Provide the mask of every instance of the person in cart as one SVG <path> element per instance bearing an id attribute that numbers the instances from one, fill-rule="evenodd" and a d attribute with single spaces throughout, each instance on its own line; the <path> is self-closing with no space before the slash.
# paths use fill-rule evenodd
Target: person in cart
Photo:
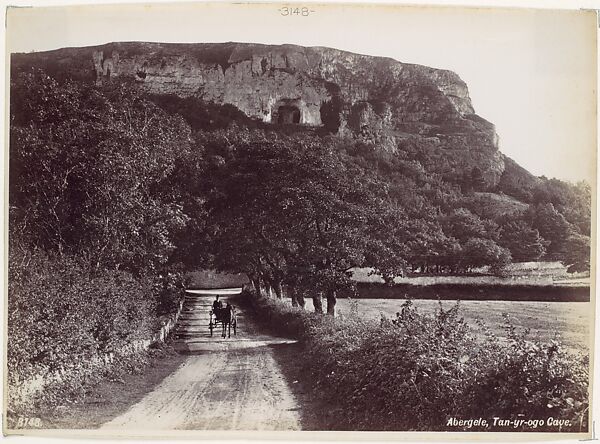
<path id="1" fill-rule="evenodd" d="M 216 318 L 218 318 L 218 316 L 219 312 L 223 309 L 223 305 L 222 301 L 219 301 L 219 296 L 217 295 L 214 301 L 212 306 L 213 308 L 213 312 Z"/>

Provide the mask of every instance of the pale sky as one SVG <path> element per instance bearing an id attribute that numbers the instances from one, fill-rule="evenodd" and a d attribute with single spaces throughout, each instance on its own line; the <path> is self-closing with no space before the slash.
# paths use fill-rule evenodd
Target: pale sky
<path id="1" fill-rule="evenodd" d="M 310 5 L 315 12 L 307 16 L 281 16 L 278 4 L 249 5 L 207 4 L 187 4 L 162 5 L 92 6 L 21 9 L 9 11 L 7 43 L 10 50 L 17 52 L 39 51 L 71 46 L 86 46 L 118 41 L 192 42 L 252 42 L 273 44 L 290 43 L 306 46 L 326 46 L 359 53 L 391 57 L 401 62 L 416 63 L 455 71 L 467 83 L 476 113 L 495 124 L 500 138 L 500 150 L 534 174 L 576 181 L 584 178 L 593 183 L 596 164 L 596 59 L 595 14 L 591 12 L 509 9 L 505 10 L 351 5 L 341 6 Z"/>

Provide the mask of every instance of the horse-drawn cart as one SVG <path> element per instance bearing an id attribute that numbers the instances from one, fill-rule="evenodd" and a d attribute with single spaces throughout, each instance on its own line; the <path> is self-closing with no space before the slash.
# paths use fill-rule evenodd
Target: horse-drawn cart
<path id="1" fill-rule="evenodd" d="M 228 304 L 226 307 L 218 308 L 213 308 L 210 312 L 209 328 L 211 338 L 213 335 L 213 330 L 220 326 L 222 329 L 222 338 L 231 337 L 231 331 L 232 327 L 235 335 L 237 334 L 237 325 L 236 312 L 233 306 Z"/>

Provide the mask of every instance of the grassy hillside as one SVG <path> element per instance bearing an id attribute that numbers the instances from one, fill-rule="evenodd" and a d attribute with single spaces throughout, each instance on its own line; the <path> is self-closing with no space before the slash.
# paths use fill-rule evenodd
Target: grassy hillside
<path id="1" fill-rule="evenodd" d="M 530 206 L 513 197 L 502 192 L 497 193 L 487 192 L 474 192 L 472 195 L 464 197 L 462 201 L 463 206 L 467 208 L 479 216 L 486 219 L 497 220 L 505 216 L 517 216 L 523 214 Z"/>

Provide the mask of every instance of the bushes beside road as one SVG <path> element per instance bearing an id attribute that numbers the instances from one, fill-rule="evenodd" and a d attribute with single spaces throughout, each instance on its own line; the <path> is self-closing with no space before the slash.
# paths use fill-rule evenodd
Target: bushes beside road
<path id="1" fill-rule="evenodd" d="M 187 244 L 188 222 L 201 220 L 200 211 L 184 210 L 196 197 L 189 197 L 186 168 L 194 169 L 191 130 L 181 117 L 170 115 L 149 101 L 129 82 L 111 82 L 101 85 L 50 76 L 42 70 L 29 69 L 11 76 L 9 220 L 8 375 L 9 411 L 22 411 L 28 418 L 40 404 L 58 406 L 82 396 L 86 387 L 108 371 L 106 377 L 139 367 L 147 354 L 144 350 L 162 323 L 177 307 L 178 289 L 172 271 L 176 268 L 173 256 L 178 247 Z"/>
<path id="2" fill-rule="evenodd" d="M 37 407 L 63 405 L 83 396 L 87 387 L 100 377 L 117 377 L 122 372 L 130 372 L 142 367 L 146 358 L 143 345 L 159 330 L 161 315 L 166 316 L 180 295 L 176 285 L 166 279 L 160 281 L 147 278 L 137 278 L 125 271 L 100 269 L 94 273 L 80 260 L 67 256 L 54 256 L 39 251 L 12 255 L 9 263 L 8 346 L 8 407 L 10 412 L 28 411 L 30 415 Z"/>
<path id="3" fill-rule="evenodd" d="M 405 305 L 401 321 L 396 325 L 386 319 L 376 322 L 363 320 L 355 313 L 345 318 L 336 318 L 305 312 L 274 299 L 249 295 L 257 316 L 277 333 L 291 335 L 300 339 L 305 353 L 300 362 L 313 396 L 328 406 L 323 412 L 326 429 L 351 430 L 402 430 L 559 431 L 557 423 L 547 424 L 549 417 L 561 421 L 560 431 L 587 431 L 588 399 L 588 357 L 573 357 L 563 352 L 559 343 L 540 344 L 528 340 L 526 332 L 518 332 L 508 323 L 508 340 L 500 340 L 489 332 L 483 341 L 476 339 L 461 317 L 459 304 L 448 310 L 439 309 L 434 316 L 423 315 L 416 311 L 409 302 Z M 504 420 L 538 420 L 517 427 L 493 425 L 495 417 Z M 452 420 L 473 419 L 486 419 L 489 426 L 457 425 Z"/>

